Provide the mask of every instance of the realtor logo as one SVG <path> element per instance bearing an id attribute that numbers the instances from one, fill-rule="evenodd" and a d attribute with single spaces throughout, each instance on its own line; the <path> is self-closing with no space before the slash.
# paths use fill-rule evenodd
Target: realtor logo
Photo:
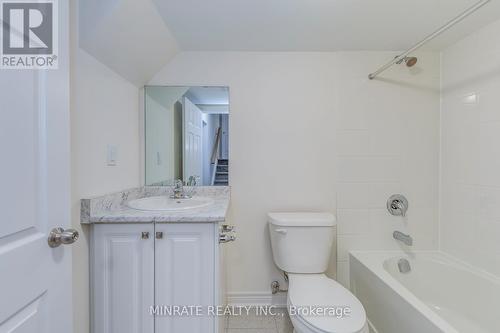
<path id="1" fill-rule="evenodd" d="M 9 0 L 0 0 L 1 8 L 0 18 L 2 22 L 1 43 L 1 57 L 0 68 L 7 69 L 56 69 L 58 64 L 57 57 L 58 45 L 57 4 L 56 0 L 33 0 L 29 1 Z"/>

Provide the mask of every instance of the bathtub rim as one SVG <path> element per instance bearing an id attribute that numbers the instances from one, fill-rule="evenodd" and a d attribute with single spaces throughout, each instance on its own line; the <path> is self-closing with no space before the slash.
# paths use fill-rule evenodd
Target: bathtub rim
<path id="1" fill-rule="evenodd" d="M 500 278 L 475 267 L 452 256 L 447 253 L 435 250 L 403 252 L 405 251 L 349 251 L 349 266 L 353 259 L 378 278 L 385 285 L 390 288 L 406 301 L 412 307 L 437 326 L 442 331 L 448 333 L 458 333 L 460 332 L 434 311 L 387 271 L 384 267 L 384 262 L 395 257 L 417 257 L 420 255 L 432 256 L 443 264 L 465 271 L 478 277 L 500 285 Z M 350 289 L 353 293 L 356 291 Z"/>

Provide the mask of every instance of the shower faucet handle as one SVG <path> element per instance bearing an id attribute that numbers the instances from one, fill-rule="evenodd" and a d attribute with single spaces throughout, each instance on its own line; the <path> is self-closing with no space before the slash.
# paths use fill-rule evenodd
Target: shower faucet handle
<path id="1" fill-rule="evenodd" d="M 403 195 L 399 194 L 395 194 L 390 197 L 387 202 L 387 208 L 390 214 L 394 216 L 400 216 L 405 217 L 409 206 L 408 201 Z"/>

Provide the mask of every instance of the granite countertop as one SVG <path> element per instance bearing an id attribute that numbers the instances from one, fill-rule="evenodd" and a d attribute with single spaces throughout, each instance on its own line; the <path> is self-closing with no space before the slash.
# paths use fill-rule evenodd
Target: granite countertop
<path id="1" fill-rule="evenodd" d="M 155 196 L 170 195 L 171 191 L 171 187 L 161 186 L 148 186 L 123 191 L 103 196 L 85 199 L 81 199 L 81 224 L 109 223 L 156 223 L 179 222 L 221 222 L 225 221 L 229 205 L 230 195 L 230 188 L 225 186 L 216 186 L 212 187 L 204 186 L 197 187 L 195 196 L 209 197 L 214 200 L 213 204 L 203 207 L 180 211 L 143 211 L 130 208 L 126 205 L 128 201 L 141 198 Z"/>

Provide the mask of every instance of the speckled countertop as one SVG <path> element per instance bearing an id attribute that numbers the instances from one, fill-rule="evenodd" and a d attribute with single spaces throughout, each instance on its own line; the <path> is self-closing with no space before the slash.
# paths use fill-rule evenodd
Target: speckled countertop
<path id="1" fill-rule="evenodd" d="M 208 197 L 214 200 L 213 204 L 205 207 L 198 208 L 180 211 L 145 211 L 133 209 L 128 207 L 127 202 L 131 200 L 153 196 L 170 195 L 171 191 L 171 187 L 159 186 L 148 186 L 123 191 L 103 196 L 81 200 L 81 224 L 108 223 L 144 223 L 193 222 L 221 222 L 225 221 L 229 205 L 230 195 L 230 188 L 225 186 L 205 187 L 197 187 L 195 196 L 199 196 Z"/>

